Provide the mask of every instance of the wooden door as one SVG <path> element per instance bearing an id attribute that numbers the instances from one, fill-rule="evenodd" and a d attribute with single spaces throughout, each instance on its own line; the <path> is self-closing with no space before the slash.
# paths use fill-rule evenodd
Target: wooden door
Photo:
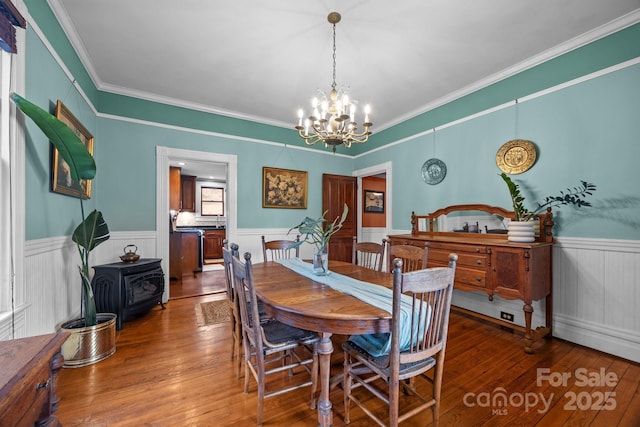
<path id="1" fill-rule="evenodd" d="M 325 218 L 330 221 L 342 215 L 344 203 L 348 205 L 349 212 L 341 230 L 334 234 L 330 240 L 329 247 L 329 259 L 342 261 L 351 262 L 352 256 L 353 237 L 357 232 L 357 177 L 323 174 L 323 194 L 322 211 L 328 211 Z"/>

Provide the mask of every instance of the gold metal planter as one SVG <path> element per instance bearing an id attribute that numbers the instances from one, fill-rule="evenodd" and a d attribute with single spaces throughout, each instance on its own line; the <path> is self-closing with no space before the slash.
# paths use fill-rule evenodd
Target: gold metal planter
<path id="1" fill-rule="evenodd" d="M 63 331 L 68 332 L 70 335 L 63 345 L 61 351 L 65 361 L 63 367 L 83 367 L 100 361 L 114 354 L 116 350 L 116 323 L 117 315 L 110 313 L 97 313 L 98 324 L 94 326 L 83 327 L 83 320 L 77 319 L 64 323 L 61 327 Z"/>

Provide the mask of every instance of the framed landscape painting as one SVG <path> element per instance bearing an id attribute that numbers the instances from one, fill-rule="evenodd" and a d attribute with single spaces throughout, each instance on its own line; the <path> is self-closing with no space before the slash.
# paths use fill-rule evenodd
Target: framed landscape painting
<path id="1" fill-rule="evenodd" d="M 91 180 L 83 180 L 77 181 L 72 179 L 68 165 L 59 154 L 58 150 L 52 144 L 52 191 L 58 193 L 80 198 L 89 199 L 91 196 Z M 67 108 L 59 99 L 56 105 L 56 112 L 55 116 L 73 130 L 80 140 L 87 148 L 90 154 L 93 155 L 94 149 L 94 138 L 80 122 Z"/>
<path id="2" fill-rule="evenodd" d="M 276 208 L 307 209 L 307 178 L 308 173 L 304 171 L 267 167 L 263 167 L 263 191 L 262 204 L 263 208 Z"/>

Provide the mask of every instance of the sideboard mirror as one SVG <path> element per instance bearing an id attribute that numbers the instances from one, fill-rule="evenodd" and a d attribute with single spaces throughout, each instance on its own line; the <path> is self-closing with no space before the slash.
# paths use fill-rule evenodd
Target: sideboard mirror
<path id="1" fill-rule="evenodd" d="M 427 215 L 417 215 L 413 211 L 411 220 L 412 228 L 412 235 L 443 233 L 447 234 L 454 233 L 459 236 L 472 235 L 480 237 L 506 239 L 508 224 L 514 217 L 514 213 L 503 208 L 494 206 L 479 204 L 470 204 L 466 205 L 454 205 L 439 209 Z M 533 219 L 536 233 L 536 240 L 545 241 L 552 241 L 551 229 L 553 225 L 551 212 L 546 212 Z"/>

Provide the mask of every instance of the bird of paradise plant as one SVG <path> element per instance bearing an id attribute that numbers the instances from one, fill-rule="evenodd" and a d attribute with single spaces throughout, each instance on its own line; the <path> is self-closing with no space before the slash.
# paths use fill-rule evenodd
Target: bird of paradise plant
<path id="1" fill-rule="evenodd" d="M 69 165 L 71 178 L 78 181 L 94 179 L 96 172 L 96 165 L 93 157 L 79 138 L 67 125 L 51 114 L 17 94 L 12 92 L 11 99 L 19 109 L 33 121 L 48 138 L 50 142 L 54 145 L 63 159 Z M 72 235 L 72 239 L 76 244 L 81 260 L 80 272 L 82 285 L 82 300 L 81 315 L 84 320 L 85 326 L 93 326 L 97 324 L 96 304 L 89 277 L 89 254 L 98 245 L 109 239 L 110 235 L 108 227 L 100 211 L 94 210 L 85 216 L 83 200 L 80 197 L 80 206 L 82 221 L 75 229 Z"/>

